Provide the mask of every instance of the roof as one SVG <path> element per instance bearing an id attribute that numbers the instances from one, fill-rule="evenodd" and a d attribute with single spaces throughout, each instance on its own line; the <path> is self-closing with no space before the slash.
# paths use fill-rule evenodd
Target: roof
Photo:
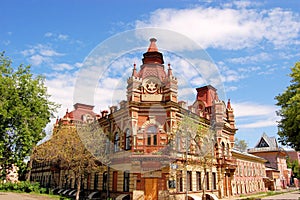
<path id="1" fill-rule="evenodd" d="M 266 161 L 267 163 L 267 160 L 261 157 L 250 154 L 246 152 L 242 152 L 236 149 L 232 149 L 232 153 L 233 157 L 237 157 L 235 158 L 240 157 L 246 159 L 253 160 L 265 163 Z"/>
<path id="2" fill-rule="evenodd" d="M 277 141 L 275 137 L 268 137 L 266 133 L 263 133 L 263 134 L 258 142 L 255 147 L 256 148 L 267 147 L 274 148 L 278 148 L 278 146 Z"/>

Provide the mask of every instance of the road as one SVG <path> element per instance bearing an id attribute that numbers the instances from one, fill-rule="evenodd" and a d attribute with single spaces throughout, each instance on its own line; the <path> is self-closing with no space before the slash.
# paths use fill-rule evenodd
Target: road
<path id="1" fill-rule="evenodd" d="M 267 197 L 262 198 L 260 199 L 267 200 L 300 200 L 300 190 L 296 190 L 298 191 L 295 191 L 288 193 L 281 194 Z"/>

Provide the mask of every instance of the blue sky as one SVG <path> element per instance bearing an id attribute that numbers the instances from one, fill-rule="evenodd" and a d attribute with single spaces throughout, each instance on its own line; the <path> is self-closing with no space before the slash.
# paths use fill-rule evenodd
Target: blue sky
<path id="1" fill-rule="evenodd" d="M 67 0 L 61 1 L 51 0 L 31 0 L 25 1 L 5 0 L 1 2 L 0 15 L 0 50 L 4 52 L 14 61 L 15 66 L 22 63 L 32 65 L 32 72 L 39 74 L 44 74 L 51 98 L 62 105 L 57 115 L 62 116 L 67 108 L 72 109 L 74 88 L 78 75 L 84 66 L 86 58 L 95 51 L 97 46 L 112 37 L 125 31 L 153 27 L 167 29 L 182 34 L 193 41 L 198 45 L 208 54 L 220 73 L 226 94 L 225 101 L 230 97 L 235 113 L 238 131 L 236 136 L 247 141 L 250 147 L 254 146 L 264 131 L 270 136 L 276 136 L 276 109 L 274 97 L 283 91 L 289 84 L 290 79 L 288 75 L 295 62 L 299 61 L 300 51 L 300 2 L 295 0 L 282 1 L 278 0 L 266 1 L 198 1 L 185 0 L 123 1 Z M 111 104 L 113 96 L 108 95 L 109 91 L 115 90 L 115 96 L 125 98 L 125 93 L 119 93 L 113 85 L 121 85 L 118 77 L 110 76 L 103 80 L 101 88 L 95 95 L 95 111 L 106 109 Z M 138 53 L 123 56 L 114 62 L 114 71 L 131 70 L 133 63 L 139 64 L 142 54 Z M 161 51 L 169 55 L 166 59 L 174 69 L 179 68 L 183 69 L 186 64 L 165 51 Z M 194 81 L 194 85 L 203 86 L 204 80 Z M 178 48 L 185 42 L 181 40 L 176 43 Z M 167 50 L 172 51 L 172 45 L 166 46 Z M 159 47 L 159 42 L 163 43 L 163 39 L 157 38 Z M 145 40 L 145 48 L 149 43 Z"/>

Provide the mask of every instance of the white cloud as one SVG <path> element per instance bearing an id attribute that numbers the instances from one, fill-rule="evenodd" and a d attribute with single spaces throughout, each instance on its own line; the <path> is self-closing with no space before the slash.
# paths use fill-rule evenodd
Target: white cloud
<path id="1" fill-rule="evenodd" d="M 57 71 L 72 70 L 74 67 L 72 65 L 65 63 L 60 63 L 58 64 L 53 64 L 53 65 L 52 69 Z"/>
<path id="2" fill-rule="evenodd" d="M 63 56 L 64 54 L 58 52 L 53 49 L 50 45 L 38 44 L 33 46 L 32 46 L 29 48 L 22 51 L 20 52 L 26 57 L 28 57 L 28 61 L 34 66 L 37 66 L 43 64 L 41 63 L 45 63 L 49 64 L 53 63 L 53 58 L 56 57 Z"/>
<path id="3" fill-rule="evenodd" d="M 277 109 L 278 110 L 276 106 L 272 105 L 267 105 L 250 102 L 244 102 L 238 103 L 232 102 L 232 106 L 234 110 L 234 114 L 236 118 L 237 129 L 238 128 L 248 129 L 251 128 L 259 128 L 275 126 L 278 124 L 275 122 L 279 120 L 279 118 L 275 113 Z"/>
<path id="4" fill-rule="evenodd" d="M 50 57 L 55 56 L 62 56 L 63 54 L 57 52 L 52 49 L 47 48 L 43 49 L 45 48 L 41 48 L 39 52 L 41 55 Z"/>
<path id="5" fill-rule="evenodd" d="M 53 35 L 53 33 L 49 32 L 48 32 L 43 35 L 46 37 L 52 37 Z"/>
<path id="6" fill-rule="evenodd" d="M 59 34 L 57 38 L 60 40 L 67 40 L 69 36 L 65 34 Z"/>
<path id="7" fill-rule="evenodd" d="M 257 116 L 266 116 L 275 115 L 275 111 L 277 110 L 276 106 L 270 105 L 264 105 L 251 102 L 244 102 L 240 103 L 232 103 L 234 110 L 235 116 L 238 117 Z"/>
<path id="8" fill-rule="evenodd" d="M 255 63 L 263 61 L 267 61 L 271 60 L 271 55 L 267 54 L 269 53 L 261 52 L 263 53 L 260 53 L 256 55 L 245 56 L 241 57 L 233 58 L 226 59 L 226 61 L 230 62 L 230 63 L 243 64 Z"/>
<path id="9" fill-rule="evenodd" d="M 157 27 L 172 30 L 185 35 L 197 42 L 201 47 L 206 48 L 210 47 L 228 49 L 239 49 L 257 46 L 259 42 L 265 41 L 272 44 L 276 47 L 281 47 L 285 45 L 294 44 L 298 40 L 300 29 L 299 14 L 280 8 L 265 10 L 261 10 L 258 8 L 246 8 L 247 5 L 240 5 L 239 8 L 230 5 L 227 7 L 209 7 L 207 8 L 199 6 L 194 8 L 180 9 L 158 9 L 150 14 L 149 18 L 146 20 L 136 20 L 136 28 Z"/>
<path id="10" fill-rule="evenodd" d="M 48 32 L 44 34 L 44 37 L 51 38 L 53 38 L 55 40 L 62 40 L 60 41 L 67 40 L 69 37 L 69 35 L 65 34 L 58 33 L 60 34 L 56 33 Z"/>
<path id="11" fill-rule="evenodd" d="M 44 62 L 48 62 L 49 60 L 49 58 L 39 55 L 40 54 L 37 54 L 30 56 L 28 60 L 29 60 L 29 61 L 33 66 L 37 66 L 42 64 Z"/>
<path id="12" fill-rule="evenodd" d="M 248 129 L 249 128 L 259 128 L 275 126 L 277 125 L 277 118 L 266 118 L 266 119 L 255 121 L 251 123 L 252 122 L 245 124 L 240 124 L 239 123 L 238 128 Z"/>

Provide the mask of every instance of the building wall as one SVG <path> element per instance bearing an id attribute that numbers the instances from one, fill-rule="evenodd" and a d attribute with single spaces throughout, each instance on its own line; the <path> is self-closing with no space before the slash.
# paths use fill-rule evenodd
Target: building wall
<path id="1" fill-rule="evenodd" d="M 266 160 L 249 154 L 244 152 L 240 152 L 235 150 L 236 151 L 232 152 L 233 156 L 236 160 L 237 167 L 234 173 L 234 177 L 232 183 L 232 189 L 233 195 L 237 195 L 253 193 L 265 191 L 265 186 L 263 178 L 267 176 L 266 175 L 265 164 Z"/>
<path id="2" fill-rule="evenodd" d="M 290 185 L 290 181 L 289 177 L 290 177 L 287 166 L 286 161 L 286 157 L 287 155 L 285 151 L 281 151 L 279 148 L 277 151 L 263 151 L 261 152 L 257 150 L 258 151 L 251 151 L 250 153 L 257 156 L 264 158 L 267 160 L 266 167 L 280 171 L 279 172 L 279 176 L 276 180 L 276 185 L 277 189 L 285 188 Z"/>

